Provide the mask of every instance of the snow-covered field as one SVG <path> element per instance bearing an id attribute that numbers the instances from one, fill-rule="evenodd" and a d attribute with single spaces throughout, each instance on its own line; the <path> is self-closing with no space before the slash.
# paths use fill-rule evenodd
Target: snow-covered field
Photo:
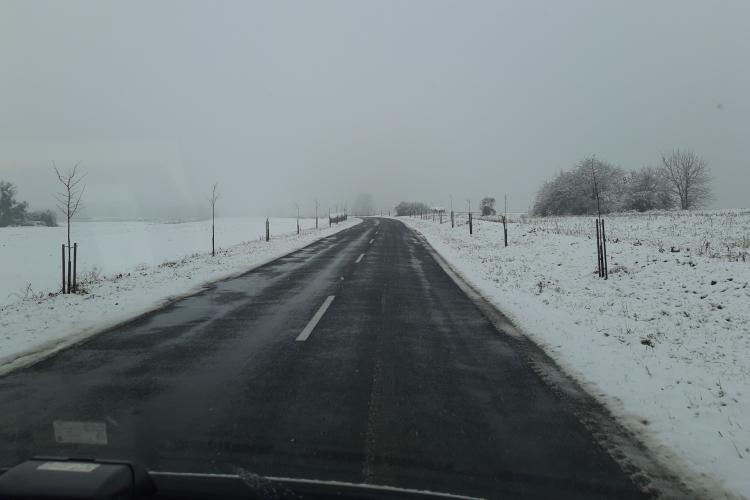
<path id="1" fill-rule="evenodd" d="M 61 246 L 65 239 L 65 228 L 22 227 L 0 229 L 0 375 L 72 344 L 91 335 L 161 306 L 168 300 L 194 293 L 207 283 L 239 274 L 357 223 L 361 219 L 351 219 L 328 228 L 326 220 L 320 219 L 320 230 L 315 231 L 315 220 L 300 220 L 303 232 L 296 235 L 296 219 L 270 219 L 271 240 L 265 243 L 265 218 L 216 218 L 216 257 L 211 257 L 211 221 L 173 222 L 142 221 L 74 222 L 71 240 L 78 243 L 78 279 L 88 294 L 59 295 L 61 276 Z"/>
<path id="2" fill-rule="evenodd" d="M 398 218 L 421 232 L 450 265 L 501 309 L 520 329 L 542 347 L 641 438 L 658 457 L 695 486 L 717 495 L 720 490 L 741 498 L 750 497 L 750 281 L 750 210 L 606 216 L 609 280 L 600 279 L 597 274 L 593 216 L 552 218 L 512 217 L 509 226 L 509 247 L 503 247 L 502 224 L 475 219 L 473 237 L 461 218 L 453 229 L 448 216 L 443 224 L 417 218 Z"/>
<path id="3" fill-rule="evenodd" d="M 147 220 L 133 221 L 80 221 L 73 219 L 70 241 L 78 243 L 78 270 L 97 268 L 105 275 L 123 272 L 140 264 L 148 266 L 158 265 L 167 260 L 179 259 L 186 255 L 211 251 L 211 220 L 187 221 L 178 220 L 164 221 Z M 34 292 L 58 291 L 61 286 L 61 244 L 67 243 L 66 227 L 52 228 L 28 227 L 12 227 L 0 229 L 0 260 L 2 264 L 0 292 L 0 307 L 18 300 L 30 283 Z M 265 218 L 258 217 L 216 218 L 216 247 L 227 247 L 248 241 L 257 241 L 265 236 Z M 272 218 L 269 220 L 271 236 L 296 233 L 296 218 Z M 315 228 L 315 219 L 300 219 L 302 230 Z M 328 226 L 327 218 L 319 220 L 319 227 Z"/>

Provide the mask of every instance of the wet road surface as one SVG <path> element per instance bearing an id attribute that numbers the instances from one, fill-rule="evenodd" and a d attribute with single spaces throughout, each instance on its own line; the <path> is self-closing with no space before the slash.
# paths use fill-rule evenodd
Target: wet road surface
<path id="1" fill-rule="evenodd" d="M 33 365 L 0 378 L 0 467 L 9 467 L 36 454 L 136 459 L 155 471 L 232 473 L 235 465 L 262 475 L 379 484 L 491 498 L 515 498 L 512 494 L 530 494 L 545 498 L 640 498 L 634 485 L 513 347 L 437 263 L 411 230 L 392 219 L 366 219 L 363 223 L 232 280 L 222 283 Z M 100 433 L 86 445 L 86 432 Z M 69 422 L 96 422 L 80 428 Z"/>

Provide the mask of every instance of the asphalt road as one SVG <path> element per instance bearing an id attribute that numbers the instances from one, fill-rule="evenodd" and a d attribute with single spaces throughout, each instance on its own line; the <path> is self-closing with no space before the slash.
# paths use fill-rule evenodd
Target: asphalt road
<path id="1" fill-rule="evenodd" d="M 9 467 L 36 454 L 137 459 L 151 470 L 233 474 L 235 465 L 262 475 L 369 483 L 492 498 L 513 498 L 513 492 L 552 498 L 641 497 L 636 488 L 549 386 L 531 369 L 503 332 L 498 330 L 440 266 L 410 229 L 392 219 L 366 219 L 363 223 L 232 280 L 227 281 L 0 379 L 0 467 Z M 328 306 L 311 331 L 308 325 L 326 302 Z M 69 422 L 97 422 L 88 427 Z"/>

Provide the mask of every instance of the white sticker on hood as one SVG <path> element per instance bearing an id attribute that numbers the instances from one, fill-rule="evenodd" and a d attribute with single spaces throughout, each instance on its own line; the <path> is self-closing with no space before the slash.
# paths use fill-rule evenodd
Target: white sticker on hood
<path id="1" fill-rule="evenodd" d="M 53 423 L 55 438 L 55 442 L 62 444 L 79 444 L 102 445 L 107 445 L 107 439 L 106 424 L 103 422 L 85 422 L 63 421 L 54 421 Z"/>
<path id="2" fill-rule="evenodd" d="M 85 472 L 87 473 L 92 471 L 99 467 L 99 464 L 75 462 L 46 462 L 39 466 L 38 470 L 62 471 L 71 472 Z"/>

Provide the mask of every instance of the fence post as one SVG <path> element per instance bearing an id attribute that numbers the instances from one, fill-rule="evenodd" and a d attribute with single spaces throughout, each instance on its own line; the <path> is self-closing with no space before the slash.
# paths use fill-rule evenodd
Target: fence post
<path id="1" fill-rule="evenodd" d="M 469 212 L 469 223 L 470 235 L 473 235 L 473 224 L 472 222 L 473 220 L 471 212 Z"/>
<path id="2" fill-rule="evenodd" d="M 77 263 L 77 243 L 74 243 L 73 264 L 73 290 L 75 294 L 77 291 L 77 281 L 76 283 L 77 273 L 76 269 Z"/>
<path id="3" fill-rule="evenodd" d="M 65 246 L 63 243 L 62 246 L 62 294 L 65 294 Z"/>
<path id="4" fill-rule="evenodd" d="M 454 221 L 454 212 L 452 209 L 451 214 L 451 220 L 452 228 L 456 227 L 455 226 Z"/>
<path id="5" fill-rule="evenodd" d="M 72 263 L 70 259 L 70 248 L 68 248 L 68 266 L 67 289 L 67 293 L 70 294 L 71 292 L 71 281 L 72 267 Z"/>
<path id="6" fill-rule="evenodd" d="M 507 223 L 506 216 L 503 216 L 503 220 L 504 234 L 505 247 L 509 246 L 508 245 L 507 228 Z"/>
<path id="7" fill-rule="evenodd" d="M 268 218 L 266 221 L 266 241 L 268 242 L 270 239 L 269 222 Z"/>

